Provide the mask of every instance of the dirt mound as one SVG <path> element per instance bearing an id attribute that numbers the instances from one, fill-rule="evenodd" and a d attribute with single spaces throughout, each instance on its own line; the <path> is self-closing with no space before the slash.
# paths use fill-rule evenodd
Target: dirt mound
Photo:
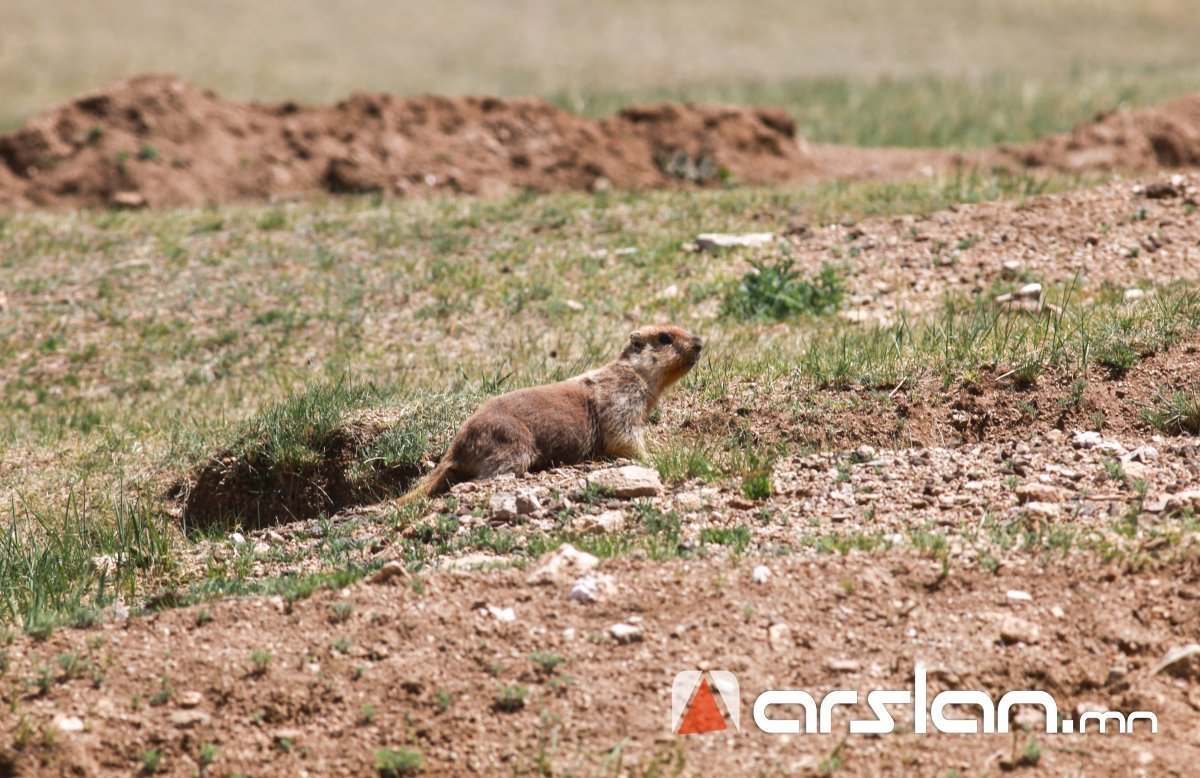
<path id="1" fill-rule="evenodd" d="M 179 500 L 183 519 L 187 527 L 237 523 L 250 528 L 315 517 L 379 499 L 402 490 L 420 474 L 420 466 L 404 464 L 374 467 L 364 463 L 364 454 L 399 422 L 399 414 L 380 411 L 355 413 L 316 442 L 305 454 L 285 459 L 264 454 L 263 448 L 243 440 L 205 459 L 191 475 L 171 486 L 169 497 Z"/>
<path id="2" fill-rule="evenodd" d="M 1142 170 L 1200 166 L 1200 94 L 1191 94 L 1160 107 L 1136 110 L 1120 110 L 1098 116 L 1095 120 L 1068 132 L 1052 135 L 1021 147 L 997 149 L 998 157 L 1026 168 L 1049 168 L 1068 172 Z"/>
<path id="3" fill-rule="evenodd" d="M 595 123 L 537 100 L 429 97 L 401 99 L 386 95 L 358 95 L 331 107 L 305 108 L 290 103 L 274 106 L 228 102 L 169 77 L 143 76 L 120 82 L 45 113 L 20 130 L 0 138 L 0 206 L 202 205 L 211 202 L 267 199 L 330 192 L 380 192 L 397 195 L 445 191 L 496 195 L 513 188 L 542 191 L 700 184 L 731 177 L 750 183 L 768 183 L 802 174 L 813 167 L 794 140 L 794 122 L 782 110 L 665 105 L 630 109 Z"/>
<path id="4" fill-rule="evenodd" d="M 1114 112 L 1076 130 L 1022 146 L 967 154 L 937 149 L 867 149 L 809 144 L 796 138 L 794 121 L 781 109 L 668 104 L 632 107 L 595 122 L 534 99 L 356 96 L 326 108 L 229 102 L 168 76 L 141 76 L 121 81 L 40 115 L 20 130 L 0 137 L 0 208 L 194 205 L 348 192 L 376 192 L 397 196 L 449 192 L 494 195 L 513 190 L 549 191 L 708 185 L 731 180 L 752 184 L 796 183 L 838 179 L 905 177 L 967 166 L 1049 168 L 1069 171 L 1146 169 L 1200 165 L 1200 94 L 1154 109 Z"/>

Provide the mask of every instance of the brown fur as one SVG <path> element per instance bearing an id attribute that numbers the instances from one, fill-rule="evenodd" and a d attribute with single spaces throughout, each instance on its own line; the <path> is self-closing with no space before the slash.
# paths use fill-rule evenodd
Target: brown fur
<path id="1" fill-rule="evenodd" d="M 462 425 L 438 466 L 400 502 L 445 493 L 455 483 L 489 478 L 508 473 L 519 475 L 528 471 L 608 457 L 645 458 L 644 423 L 665 391 L 684 376 L 698 362 L 703 340 L 675 326 L 654 326 L 635 331 L 617 359 L 600 368 L 561 382 L 514 391 L 488 400 Z"/>

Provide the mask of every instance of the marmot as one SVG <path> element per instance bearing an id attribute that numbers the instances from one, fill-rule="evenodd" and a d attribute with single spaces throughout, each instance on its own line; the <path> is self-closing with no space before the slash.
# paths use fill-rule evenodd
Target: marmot
<path id="1" fill-rule="evenodd" d="M 655 326 L 634 331 L 617 359 L 600 368 L 557 383 L 517 390 L 488 400 L 462 425 L 439 464 L 411 491 L 400 499 L 401 503 L 446 492 L 453 484 L 511 473 L 519 476 L 527 471 L 609 457 L 645 458 L 644 424 L 666 390 L 686 375 L 699 359 L 704 341 L 676 326 Z"/>

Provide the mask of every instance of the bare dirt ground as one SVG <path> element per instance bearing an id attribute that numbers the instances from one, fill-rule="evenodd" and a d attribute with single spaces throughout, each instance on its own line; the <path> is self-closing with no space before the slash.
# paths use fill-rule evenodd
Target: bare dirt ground
<path id="1" fill-rule="evenodd" d="M 1200 584 L 1193 560 L 1129 572 L 1054 562 L 1005 566 L 996 574 L 956 566 L 945 576 L 937 563 L 904 554 L 773 559 L 766 583 L 752 583 L 750 563 L 620 561 L 602 566 L 617 588 L 599 604 L 568 602 L 564 584 L 530 585 L 525 571 L 446 572 L 423 579 L 418 591 L 404 578 L 324 592 L 291 604 L 279 599 L 230 600 L 58 635 L 41 644 L 19 639 L 9 650 L 10 674 L 49 678 L 22 696 L 20 724 L 32 744 L 0 760 L 6 774 L 107 774 L 136 772 L 151 748 L 164 754 L 158 768 L 172 774 L 322 775 L 371 773 L 373 748 L 419 746 L 430 774 L 711 774 L 715 773 L 892 775 L 995 774 L 1014 769 L 1032 774 L 1189 775 L 1200 752 L 1197 689 L 1189 667 L 1155 668 L 1165 651 L 1195 638 Z M 1041 688 L 1053 693 L 1067 718 L 1092 709 L 1154 710 L 1160 734 L 1043 736 L 1037 758 L 1023 757 L 1028 736 L 901 735 L 873 738 L 840 734 L 785 737 L 755 733 L 748 720 L 754 694 L 768 688 L 804 688 L 820 694 L 835 688 L 909 689 L 916 661 L 927 664 L 931 695 L 945 688 L 982 689 L 996 698 L 1010 688 Z M 743 732 L 680 738 L 669 734 L 669 686 L 676 672 L 693 667 L 731 670 L 743 688 Z M 201 744 L 218 747 L 210 767 L 200 767 Z M 503 703 L 505 687 L 525 690 L 519 702 Z M 615 623 L 634 627 L 632 637 L 614 638 Z M 252 661 L 254 652 L 271 652 L 266 665 Z"/>
<path id="2" fill-rule="evenodd" d="M 766 108 L 717 108 L 667 104 L 629 108 L 595 122 L 537 100 L 433 97 L 401 99 L 385 95 L 358 95 L 326 108 L 229 102 L 170 77 L 144 76 L 121 81 L 47 112 L 0 140 L 0 208 L 198 205 L 307 196 L 325 192 L 378 192 L 390 195 L 442 193 L 501 194 L 515 190 L 549 191 L 715 185 L 731 180 L 749 184 L 792 184 L 844 179 L 908 177 L 965 168 L 1051 169 L 1078 172 L 1180 167 L 1200 163 L 1200 96 L 1191 95 L 1159 108 L 1117 112 L 1070 132 L 1020 147 L 969 153 L 906 149 L 860 149 L 809 144 L 795 138 L 795 124 L 784 111 Z"/>

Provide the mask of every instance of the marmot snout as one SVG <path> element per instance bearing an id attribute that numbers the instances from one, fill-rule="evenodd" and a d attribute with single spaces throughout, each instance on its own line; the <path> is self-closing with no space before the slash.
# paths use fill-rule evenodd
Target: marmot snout
<path id="1" fill-rule="evenodd" d="M 704 341 L 677 326 L 654 326 L 633 331 L 617 359 L 602 367 L 558 383 L 517 390 L 488 400 L 462 425 L 438 466 L 401 501 L 444 493 L 455 483 L 578 463 L 605 457 L 645 458 L 644 425 L 663 393 L 691 370 L 699 360 Z"/>

